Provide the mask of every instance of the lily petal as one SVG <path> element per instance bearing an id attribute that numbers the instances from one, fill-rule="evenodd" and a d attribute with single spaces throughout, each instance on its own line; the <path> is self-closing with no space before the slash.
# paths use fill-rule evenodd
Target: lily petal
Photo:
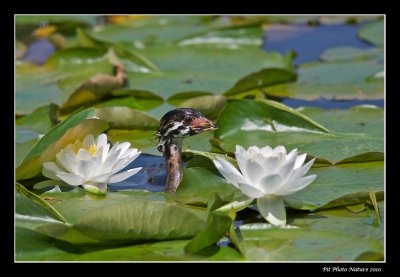
<path id="1" fill-rule="evenodd" d="M 107 136 L 105 134 L 101 134 L 96 138 L 96 142 L 97 148 L 103 147 L 107 145 Z"/>
<path id="2" fill-rule="evenodd" d="M 141 153 L 142 152 L 137 152 L 137 153 L 129 157 L 120 159 L 114 166 L 114 167 L 111 172 L 111 174 L 117 173 L 118 172 L 127 166 L 137 158 Z"/>
<path id="3" fill-rule="evenodd" d="M 92 159 L 88 161 L 83 160 L 79 161 L 79 167 L 78 165 L 79 170 L 77 175 L 80 175 L 86 182 L 86 180 L 90 180 L 95 173 L 97 167 L 98 168 L 100 164 L 99 162 L 96 162 L 96 160 L 99 161 L 99 158 L 95 158 L 97 159 Z"/>
<path id="4" fill-rule="evenodd" d="M 87 161 L 91 159 L 92 159 L 92 155 L 85 149 L 81 148 L 80 150 L 79 148 L 77 155 L 77 159 L 82 160 L 87 160 Z"/>
<path id="5" fill-rule="evenodd" d="M 260 181 L 260 188 L 264 193 L 265 194 L 277 194 L 275 193 L 282 183 L 282 179 L 281 175 L 277 174 L 273 174 L 263 177 Z"/>
<path id="6" fill-rule="evenodd" d="M 293 170 L 292 174 L 291 175 L 287 180 L 286 182 L 289 184 L 294 182 L 296 180 L 300 178 L 306 174 L 311 167 L 315 160 L 315 158 L 311 160 L 303 166 L 299 168 Z"/>
<path id="7" fill-rule="evenodd" d="M 277 191 L 277 194 L 282 195 L 282 196 L 294 193 L 304 188 L 314 181 L 317 176 L 318 175 L 310 175 L 296 180 L 292 183 L 287 185 L 287 186 L 280 188 L 281 189 Z"/>
<path id="8" fill-rule="evenodd" d="M 307 154 L 305 153 L 303 154 L 302 154 L 298 156 L 297 155 L 296 161 L 294 167 L 294 169 L 300 168 L 303 164 L 306 158 Z"/>
<path id="9" fill-rule="evenodd" d="M 94 145 L 94 139 L 93 135 L 90 134 L 86 136 L 82 142 L 82 145 L 84 148 L 89 147 L 92 145 Z"/>
<path id="10" fill-rule="evenodd" d="M 217 159 L 213 161 L 216 167 L 223 176 L 231 183 L 236 187 L 238 187 L 238 183 L 246 183 L 246 181 L 240 172 L 230 163 L 224 159 L 219 157 Z"/>
<path id="11" fill-rule="evenodd" d="M 52 162 L 45 162 L 44 164 L 43 162 L 43 167 L 42 172 L 43 176 L 44 176 L 51 179 L 60 180 L 60 178 L 56 176 L 57 173 L 64 172 L 65 174 L 65 171 L 59 167 L 56 163 Z"/>
<path id="12" fill-rule="evenodd" d="M 138 168 L 129 169 L 129 170 L 116 174 L 110 177 L 109 183 L 114 183 L 122 181 L 132 176 L 142 169 L 142 167 L 138 167 Z"/>
<path id="13" fill-rule="evenodd" d="M 127 149 L 129 149 L 130 145 L 130 143 L 126 142 L 122 142 L 124 143 L 117 144 L 112 147 L 114 148 L 115 146 L 115 151 L 118 151 L 119 149 L 120 156 L 119 154 L 118 159 L 120 158 Z"/>
<path id="14" fill-rule="evenodd" d="M 238 187 L 242 192 L 244 194 L 251 198 L 258 198 L 263 196 L 264 195 L 263 191 L 258 188 L 254 187 L 249 184 L 245 183 L 238 183 Z"/>
<path id="15" fill-rule="evenodd" d="M 247 161 L 246 167 L 245 169 L 241 168 L 243 175 L 246 179 L 250 181 L 253 186 L 258 187 L 259 187 L 260 179 L 261 179 L 264 172 L 262 166 L 258 164 L 255 160 L 250 159 L 248 160 Z"/>
<path id="16" fill-rule="evenodd" d="M 70 150 L 61 150 L 56 156 L 56 160 L 57 164 L 58 164 L 64 168 L 68 171 L 72 173 L 78 172 L 77 171 L 77 161 L 75 154 Z"/>
<path id="17" fill-rule="evenodd" d="M 282 225 L 286 224 L 286 212 L 283 197 L 274 195 L 268 195 L 257 199 L 257 206 L 259 211 L 264 218 L 269 222 L 274 225 Z"/>
<path id="18" fill-rule="evenodd" d="M 60 172 L 62 173 L 57 173 L 56 176 L 60 178 L 62 180 L 70 185 L 74 186 L 78 186 L 83 184 L 83 179 L 82 177 L 75 174 L 70 173 L 66 173 Z"/>

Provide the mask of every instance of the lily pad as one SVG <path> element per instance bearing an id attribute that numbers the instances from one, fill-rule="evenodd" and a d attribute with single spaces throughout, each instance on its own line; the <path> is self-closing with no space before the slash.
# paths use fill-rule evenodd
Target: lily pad
<path id="1" fill-rule="evenodd" d="M 50 103 L 54 103 L 60 106 L 67 100 L 71 93 L 75 90 L 86 80 L 99 73 L 107 74 L 111 74 L 113 67 L 104 51 L 92 49 L 72 48 L 58 51 L 49 59 L 45 65 L 39 66 L 23 62 L 16 65 L 16 110 L 17 114 L 26 114 L 31 112 L 39 107 Z"/>
<path id="2" fill-rule="evenodd" d="M 192 237 L 205 227 L 205 221 L 189 208 L 172 203 L 157 201 L 151 201 L 139 198 L 130 198 L 121 199 L 116 203 L 102 206 L 86 213 L 79 218 L 73 227 L 86 236 L 99 240 L 110 242 L 122 242 L 148 240 L 183 239 Z"/>
<path id="3" fill-rule="evenodd" d="M 133 43 L 136 48 L 145 48 L 155 44 L 166 43 L 170 43 L 183 40 L 187 38 L 195 37 L 211 31 L 216 32 L 220 29 L 230 27 L 230 21 L 214 17 L 204 16 L 151 16 L 144 18 L 122 22 L 118 24 L 109 24 L 96 29 L 91 34 L 95 39 L 123 44 Z M 258 39 L 262 34 L 259 28 Z"/>
<path id="4" fill-rule="evenodd" d="M 16 120 L 16 165 L 18 167 L 27 154 L 45 133 L 51 129 L 57 120 L 56 116 L 58 109 L 57 105 L 51 104 L 37 109 L 30 114 L 26 116 L 20 118 Z"/>
<path id="5" fill-rule="evenodd" d="M 55 23 L 61 23 L 71 21 L 84 23 L 88 25 L 94 25 L 99 17 L 97 16 L 80 16 L 72 15 L 74 16 L 62 15 L 39 15 L 35 16 L 31 15 L 20 15 L 16 16 L 16 23 L 17 25 L 24 24 L 34 24 L 39 25 L 39 24 L 44 22 Z"/>
<path id="6" fill-rule="evenodd" d="M 55 209 L 51 205 L 41 198 L 35 194 L 27 190 L 21 185 L 18 183 L 16 183 L 16 213 L 15 217 L 17 226 L 23 226 L 32 228 L 39 224 L 55 223 L 59 223 L 61 224 L 66 222 L 65 218 Z"/>
<path id="7" fill-rule="evenodd" d="M 157 145 L 158 141 L 156 137 L 156 131 L 154 130 L 149 131 L 143 130 L 127 130 L 113 129 L 109 129 L 107 132 L 108 139 L 113 143 L 120 141 L 130 142 L 132 146 L 139 149 L 142 153 L 154 155 L 159 156 L 163 154 L 157 150 Z"/>
<path id="8" fill-rule="evenodd" d="M 96 109 L 96 116 L 103 120 L 109 124 L 111 128 L 122 129 L 151 130 L 156 130 L 159 126 L 159 121 L 156 119 L 140 111 L 125 107 L 113 106 L 115 107 L 105 107 Z"/>
<path id="9" fill-rule="evenodd" d="M 300 152 L 305 152 L 311 155 L 334 163 L 348 157 L 370 152 L 383 152 L 384 148 L 383 131 L 384 126 L 383 109 L 370 107 L 355 107 L 348 110 L 326 110 L 315 108 L 303 108 L 295 114 L 288 108 L 277 108 L 270 105 L 274 101 L 256 100 L 234 100 L 229 102 L 218 118 L 219 129 L 215 131 L 215 138 L 212 143 L 227 152 L 234 152 L 237 143 L 245 147 L 256 145 L 260 147 L 267 145 L 274 147 L 282 144 L 289 150 L 297 147 Z M 332 131 L 327 134 L 326 129 Z"/>
<path id="10" fill-rule="evenodd" d="M 285 97 L 301 99 L 312 100 L 322 97 L 330 99 L 332 98 L 341 100 L 358 99 L 382 99 L 384 95 L 384 86 L 383 79 L 375 82 L 369 82 L 368 78 L 379 72 L 383 71 L 384 65 L 369 61 L 359 61 L 355 62 L 337 62 L 333 63 L 313 62 L 300 65 L 298 73 L 298 79 L 296 83 L 282 84 L 266 88 L 267 95 L 279 97 Z"/>
<path id="11" fill-rule="evenodd" d="M 119 261 L 197 261 L 225 261 L 239 261 L 244 259 L 236 250 L 228 247 L 214 247 L 207 252 L 196 255 L 186 255 L 184 252 L 184 247 L 189 240 L 178 240 L 157 242 L 126 246 L 122 247 L 93 249 L 80 246 L 79 247 L 64 241 L 52 238 L 31 230 L 17 227 L 16 234 L 19 238 L 16 247 L 16 260 L 19 261 Z"/>
<path id="12" fill-rule="evenodd" d="M 367 49 L 352 47 L 334 47 L 336 48 L 331 48 L 324 51 L 321 55 L 321 59 L 328 62 L 346 61 L 365 60 L 376 60 L 380 62 L 384 62 L 384 54 L 383 49 L 375 48 L 367 48 Z"/>
<path id="13" fill-rule="evenodd" d="M 366 25 L 360 29 L 359 34 L 360 38 L 370 43 L 375 45 L 382 46 L 384 45 L 384 33 L 385 35 L 384 26 L 384 21 L 380 20 L 381 21 L 374 22 Z"/>
<path id="14" fill-rule="evenodd" d="M 370 199 L 369 192 L 372 190 L 379 192 L 378 196 L 379 200 L 383 199 L 384 181 L 384 172 L 383 161 L 379 162 L 353 163 L 327 167 L 311 168 L 308 174 L 314 174 L 318 176 L 311 184 L 302 190 L 287 196 L 284 198 L 300 200 L 313 203 L 320 208 L 330 208 L 338 206 L 344 206 L 368 202 Z"/>
<path id="15" fill-rule="evenodd" d="M 243 195 L 239 190 L 229 183 L 223 178 L 206 169 L 200 168 L 183 168 L 183 178 L 182 182 L 179 186 L 175 196 L 176 200 L 182 203 L 189 203 L 195 205 L 207 205 L 207 204 L 214 193 L 218 193 L 222 200 L 229 202 L 236 200 L 243 197 Z"/>
<path id="16" fill-rule="evenodd" d="M 257 224 L 249 224 L 240 226 L 238 230 L 240 239 L 239 244 L 243 254 L 248 260 L 255 261 L 353 261 L 366 252 L 371 252 L 379 254 L 378 256 L 383 257 L 383 247 L 378 240 L 361 238 L 355 235 L 345 233 L 341 230 L 334 231 L 328 230 L 315 230 L 311 232 L 305 228 L 276 227 L 272 227 L 268 224 L 259 223 Z"/>
<path id="17" fill-rule="evenodd" d="M 227 49 L 210 47 L 192 46 L 165 46 L 157 45 L 145 50 L 144 54 L 156 64 L 163 74 L 141 74 L 128 71 L 128 77 L 132 88 L 140 90 L 150 91 L 166 98 L 170 97 L 178 92 L 193 91 L 197 91 L 210 92 L 214 94 L 221 94 L 233 87 L 238 79 L 258 71 L 265 68 L 281 68 L 292 70 L 293 66 L 290 59 L 282 57 L 279 53 L 266 53 L 258 48 L 251 48 Z"/>

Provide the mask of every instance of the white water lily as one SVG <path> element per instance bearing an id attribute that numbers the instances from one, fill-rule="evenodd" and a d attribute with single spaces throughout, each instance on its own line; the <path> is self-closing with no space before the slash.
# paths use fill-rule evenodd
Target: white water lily
<path id="1" fill-rule="evenodd" d="M 43 164 L 42 174 L 50 179 L 61 180 L 72 186 L 77 186 L 82 185 L 84 189 L 92 193 L 99 194 L 104 194 L 107 188 L 107 184 L 119 182 L 124 180 L 135 174 L 143 168 L 139 167 L 118 173 L 138 157 L 142 153 L 135 148 L 130 148 L 130 143 L 126 142 L 114 144 L 111 149 L 105 134 L 100 134 L 96 139 L 91 135 L 87 135 L 82 141 L 78 140 L 62 149 L 57 153 L 55 162 L 47 162 Z"/>
<path id="2" fill-rule="evenodd" d="M 268 146 L 261 148 L 254 146 L 249 147 L 247 151 L 239 145 L 237 145 L 235 154 L 237 162 L 241 172 L 240 172 L 230 163 L 224 159 L 219 157 L 214 162 L 215 166 L 226 179 L 250 198 L 257 198 L 257 207 L 263 217 L 272 224 L 277 225 L 281 225 L 286 224 L 286 213 L 283 196 L 294 193 L 308 186 L 317 177 L 315 175 L 304 176 L 310 168 L 314 162 L 315 158 L 303 165 L 306 158 L 306 153 L 298 155 L 297 149 L 293 149 L 288 155 L 284 146 L 278 146 L 273 149 Z"/>

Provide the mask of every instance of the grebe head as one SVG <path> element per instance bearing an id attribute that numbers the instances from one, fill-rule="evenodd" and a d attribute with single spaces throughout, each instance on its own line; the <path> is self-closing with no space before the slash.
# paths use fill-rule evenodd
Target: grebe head
<path id="1" fill-rule="evenodd" d="M 178 108 L 168 112 L 161 118 L 160 122 L 160 126 L 157 132 L 157 136 L 159 139 L 159 143 L 157 148 L 160 152 L 164 152 L 165 148 L 165 145 L 174 141 L 179 138 L 183 138 L 189 136 L 195 135 L 204 132 L 204 131 L 215 130 L 218 128 L 216 123 L 206 118 L 198 111 L 194 109 L 188 108 Z"/>

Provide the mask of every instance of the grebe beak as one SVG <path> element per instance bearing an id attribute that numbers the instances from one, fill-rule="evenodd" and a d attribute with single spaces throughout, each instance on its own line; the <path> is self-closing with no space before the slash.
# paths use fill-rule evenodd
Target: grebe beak
<path id="1" fill-rule="evenodd" d="M 196 132 L 196 133 L 200 133 L 206 131 L 210 131 L 218 129 L 218 125 L 214 122 L 206 118 L 202 117 L 194 120 L 191 124 L 190 128 Z"/>

